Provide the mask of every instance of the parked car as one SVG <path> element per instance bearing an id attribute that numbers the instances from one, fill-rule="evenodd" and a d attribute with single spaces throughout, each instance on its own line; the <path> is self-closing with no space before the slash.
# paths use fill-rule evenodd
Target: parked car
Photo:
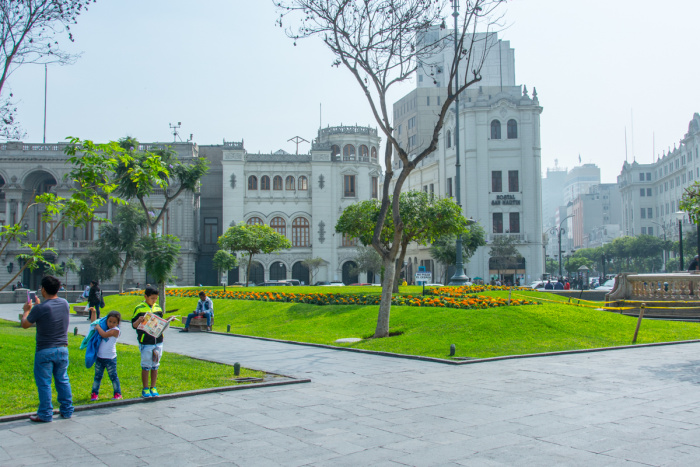
<path id="1" fill-rule="evenodd" d="M 285 284 L 283 285 L 296 286 L 300 286 L 302 282 L 296 279 L 288 279 L 286 280 L 281 280 L 278 282 L 283 283 Z"/>
<path id="2" fill-rule="evenodd" d="M 428 283 L 424 285 L 427 287 L 443 287 L 444 285 L 440 283 Z"/>
<path id="3" fill-rule="evenodd" d="M 256 285 L 261 286 L 291 286 L 292 284 L 282 281 L 270 280 Z"/>
<path id="4" fill-rule="evenodd" d="M 547 290 L 545 289 L 546 281 L 535 281 L 531 283 L 526 287 L 541 291 Z"/>
<path id="5" fill-rule="evenodd" d="M 330 282 L 328 281 L 318 281 L 313 285 L 316 286 L 323 286 L 330 285 Z"/>
<path id="6" fill-rule="evenodd" d="M 612 291 L 615 283 L 615 279 L 609 279 L 601 285 L 594 290 L 608 291 Z"/>

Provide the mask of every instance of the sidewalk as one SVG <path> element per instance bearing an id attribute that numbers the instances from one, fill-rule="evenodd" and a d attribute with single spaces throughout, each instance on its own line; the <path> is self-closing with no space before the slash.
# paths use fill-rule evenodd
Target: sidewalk
<path id="1" fill-rule="evenodd" d="M 288 466 L 505 465 L 694 465 L 700 462 L 700 343 L 502 361 L 456 366 L 203 333 L 180 333 L 170 330 L 166 337 L 166 359 L 169 351 L 310 379 L 308 384 L 223 393 L 83 412 L 68 420 L 57 419 L 51 424 L 12 422 L 0 425 L 0 465 L 199 465 Z M 17 320 L 18 305 L 0 305 L 0 317 Z M 72 317 L 70 329 L 86 330 L 88 321 Z M 135 343 L 135 336 L 126 331 L 120 341 Z"/>

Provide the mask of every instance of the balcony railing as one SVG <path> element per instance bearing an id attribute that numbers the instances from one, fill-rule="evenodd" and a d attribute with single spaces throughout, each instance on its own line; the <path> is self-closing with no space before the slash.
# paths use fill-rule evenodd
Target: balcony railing
<path id="1" fill-rule="evenodd" d="M 700 300 L 700 274 L 690 273 L 655 274 L 642 274 L 622 273 L 615 278 L 615 285 L 610 293 L 606 295 L 606 300 L 611 301 L 619 300 L 650 301 L 673 301 Z"/>

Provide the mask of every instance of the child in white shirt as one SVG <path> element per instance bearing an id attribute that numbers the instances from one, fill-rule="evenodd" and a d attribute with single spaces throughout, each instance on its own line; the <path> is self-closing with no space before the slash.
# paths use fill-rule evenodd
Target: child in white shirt
<path id="1" fill-rule="evenodd" d="M 95 376 L 92 388 L 91 400 L 94 401 L 98 400 L 99 389 L 105 368 L 112 382 L 114 393 L 113 399 L 122 399 L 120 384 L 117 372 L 117 366 L 116 343 L 117 339 L 120 335 L 119 325 L 122 317 L 118 311 L 110 311 L 106 317 L 108 330 L 104 331 L 99 323 L 94 327 L 101 337 L 107 339 L 101 341 L 98 350 L 95 365 Z"/>

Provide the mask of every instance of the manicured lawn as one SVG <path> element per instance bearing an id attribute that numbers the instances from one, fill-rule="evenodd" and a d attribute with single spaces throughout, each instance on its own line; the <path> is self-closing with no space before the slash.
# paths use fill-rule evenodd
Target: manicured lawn
<path id="1" fill-rule="evenodd" d="M 0 320 L 0 391 L 2 395 L 0 406 L 0 416 L 35 411 L 38 405 L 38 398 L 33 375 L 33 367 L 35 347 L 35 328 L 21 329 L 16 322 Z M 166 346 L 158 378 L 158 389 L 161 395 L 191 390 L 235 385 L 233 367 L 225 365 L 197 360 L 169 352 Z M 69 340 L 70 363 L 68 372 L 73 394 L 73 405 L 90 404 L 91 389 L 94 376 L 94 368 L 86 369 L 84 361 L 85 352 L 78 349 L 83 337 L 70 335 Z M 121 344 L 117 344 L 118 370 L 123 397 L 127 399 L 140 397 L 141 385 L 140 355 L 137 347 Z M 105 370 L 100 389 L 100 401 L 111 400 L 113 393 L 111 382 Z M 241 377 L 263 377 L 264 373 L 241 368 Z M 54 389 L 54 407 L 59 408 L 56 399 Z"/>
<path id="2" fill-rule="evenodd" d="M 368 339 L 374 334 L 379 306 L 332 305 L 221 299 L 215 299 L 215 331 L 226 332 L 227 325 L 231 325 L 231 333 L 400 353 L 444 358 L 448 357 L 450 344 L 456 344 L 456 357 L 488 357 L 626 345 L 630 345 L 637 319 L 613 313 L 566 304 L 560 297 L 539 292 L 513 291 L 513 298 L 527 296 L 536 301 L 539 296 L 554 300 L 540 305 L 506 306 L 483 309 L 465 309 L 407 306 L 392 306 L 390 330 L 401 334 L 383 339 Z M 700 338 L 700 326 L 696 323 L 644 320 L 637 343 L 665 342 Z M 135 296 L 111 296 L 108 301 L 107 310 L 116 309 L 128 318 L 132 309 L 143 298 Z M 177 308 L 184 317 L 196 307 L 197 298 L 167 297 L 167 309 Z M 265 287 L 260 289 L 277 292 L 297 292 L 299 287 Z M 361 342 L 350 344 L 336 344 L 334 340 L 350 337 L 364 338 Z M 508 291 L 486 292 L 480 295 L 508 298 Z M 328 293 L 340 293 L 344 288 L 338 287 Z"/>

